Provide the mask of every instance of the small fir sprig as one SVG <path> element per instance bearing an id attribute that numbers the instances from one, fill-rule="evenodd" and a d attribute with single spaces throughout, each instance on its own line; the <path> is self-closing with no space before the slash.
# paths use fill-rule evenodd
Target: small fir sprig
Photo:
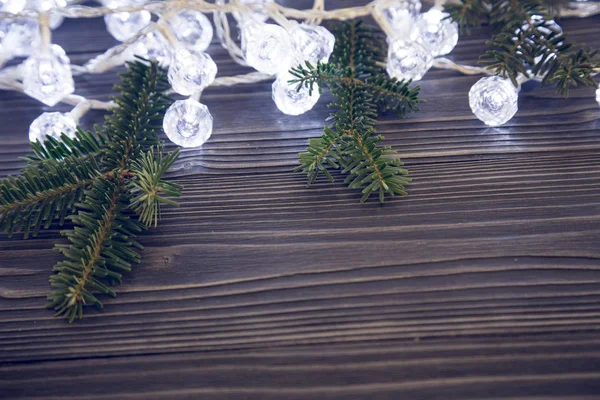
<path id="1" fill-rule="evenodd" d="M 472 27 L 479 26 L 484 20 L 489 23 L 494 33 L 492 40 L 487 42 L 490 49 L 480 57 L 480 62 L 497 75 L 510 79 L 518 87 L 517 79 L 521 74 L 527 78 L 534 76 L 541 79 L 541 85 L 556 84 L 556 92 L 567 98 L 570 87 L 581 86 L 598 86 L 592 77 L 600 67 L 600 53 L 596 50 L 569 42 L 566 35 L 558 29 L 551 17 L 567 2 L 563 0 L 461 0 L 460 3 L 445 6 L 446 11 L 450 14 L 450 18 L 457 22 L 462 32 L 469 32 Z"/>
<path id="2" fill-rule="evenodd" d="M 297 78 L 292 80 L 299 88 L 306 87 L 311 91 L 327 86 L 335 99 L 329 106 L 335 109 L 329 118 L 330 124 L 325 127 L 321 137 L 310 139 L 307 151 L 299 154 L 300 166 L 295 170 L 305 172 L 311 185 L 322 172 L 333 183 L 334 179 L 328 169 L 341 169 L 342 173 L 347 175 L 345 182 L 353 189 L 361 189 L 363 194 L 361 202 L 366 201 L 372 193 L 377 193 L 380 202 L 384 202 L 386 195 L 406 194 L 405 185 L 411 182 L 397 153 L 389 147 L 380 145 L 384 137 L 377 134 L 375 128 L 378 116 L 383 112 L 393 110 L 401 117 L 418 109 L 420 87 L 411 87 L 411 82 L 389 78 L 384 68 L 386 47 L 384 35 L 358 21 L 338 24 L 335 30 L 336 43 L 330 62 L 324 63 L 299 65 L 290 71 Z"/>
<path id="3" fill-rule="evenodd" d="M 128 64 L 128 71 L 121 75 L 120 97 L 114 100 L 118 105 L 106 119 L 104 126 L 89 133 L 78 128 L 74 139 L 62 135 L 60 140 L 49 138 L 43 143 L 32 143 L 33 155 L 27 157 L 28 163 L 21 176 L 0 180 L 0 228 L 9 234 L 23 233 L 24 237 L 35 235 L 43 228 L 48 228 L 55 222 L 62 226 L 66 219 L 72 222 L 73 228 L 60 232 L 68 238 L 69 244 L 57 244 L 56 248 L 65 258 L 54 267 L 50 282 L 54 290 L 47 298 L 56 315 L 72 321 L 82 317 L 84 305 L 103 306 L 97 294 L 116 295 L 109 286 L 121 283 L 123 274 L 129 272 L 133 264 L 139 263 L 141 246 L 135 237 L 159 221 L 161 204 L 178 205 L 167 197 L 179 197 L 181 187 L 162 178 L 178 157 L 179 149 L 166 154 L 157 135 L 166 108 L 171 100 L 163 94 L 169 87 L 165 71 L 155 62 L 141 60 Z"/>

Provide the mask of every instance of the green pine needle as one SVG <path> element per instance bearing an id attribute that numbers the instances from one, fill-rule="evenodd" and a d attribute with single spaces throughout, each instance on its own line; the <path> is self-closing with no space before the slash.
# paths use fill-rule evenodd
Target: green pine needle
<path id="1" fill-rule="evenodd" d="M 298 89 L 305 87 L 312 91 L 327 85 L 335 99 L 329 106 L 337 110 L 330 116 L 331 125 L 325 127 L 321 138 L 310 139 L 307 151 L 299 154 L 300 166 L 295 169 L 307 174 L 309 184 L 313 184 L 322 173 L 330 182 L 335 181 L 328 169 L 342 169 L 342 173 L 347 175 L 346 182 L 350 188 L 363 190 L 362 203 L 376 192 L 380 202 L 384 202 L 386 195 L 406 195 L 405 185 L 411 182 L 396 152 L 381 144 L 383 137 L 376 134 L 375 127 L 379 115 L 386 111 L 394 111 L 401 117 L 418 110 L 420 87 L 411 87 L 411 81 L 399 81 L 389 77 L 383 68 L 386 50 L 385 39 L 380 33 L 360 22 L 339 23 L 336 33 L 336 44 L 330 62 L 313 66 L 309 63 L 295 67 L 290 72 L 295 78 L 290 82 L 298 84 Z"/>
<path id="2" fill-rule="evenodd" d="M 517 79 L 519 75 L 541 77 L 541 85 L 556 84 L 556 92 L 567 98 L 570 87 L 583 86 L 598 86 L 592 77 L 600 65 L 600 58 L 597 50 L 586 48 L 569 42 L 566 35 L 557 28 L 552 18 L 562 6 L 569 2 L 565 0 L 463 0 L 458 4 L 449 5 L 444 8 L 459 26 L 462 31 L 469 31 L 471 27 L 478 26 L 484 21 L 488 21 L 494 33 L 492 40 L 486 43 L 491 48 L 480 57 L 480 62 L 497 75 L 510 79 L 518 87 Z"/>
<path id="3" fill-rule="evenodd" d="M 72 221 L 73 228 L 62 232 L 69 240 L 68 245 L 57 244 L 56 248 L 66 258 L 54 267 L 50 282 L 54 290 L 47 298 L 56 315 L 72 321 L 82 317 L 84 306 L 93 305 L 103 307 L 99 295 L 115 296 L 115 292 L 108 286 L 121 283 L 122 276 L 141 260 L 138 251 L 143 247 L 134 239 L 149 226 L 156 226 L 160 217 L 161 204 L 178 205 L 168 197 L 179 197 L 181 187 L 164 179 L 164 175 L 178 157 L 179 150 L 165 153 L 158 136 L 163 115 L 171 101 L 163 94 L 169 87 L 164 70 L 155 62 L 141 60 L 128 64 L 128 71 L 122 75 L 121 96 L 114 101 L 120 106 L 112 111 L 103 127 L 89 133 L 79 128 L 72 139 L 63 134 L 60 139 L 49 138 L 43 142 L 32 143 L 33 155 L 26 157 L 29 162 L 21 176 L 0 180 L 0 229 L 10 234 L 23 232 L 24 236 L 35 235 L 43 228 L 49 228 L 55 221 L 61 226 L 67 218 Z"/>
<path id="4" fill-rule="evenodd" d="M 148 227 L 152 226 L 157 227 L 160 216 L 160 205 L 161 203 L 178 207 L 178 203 L 163 196 L 177 197 L 180 196 L 181 186 L 162 179 L 163 176 L 176 160 L 179 155 L 179 149 L 171 153 L 165 154 L 161 151 L 157 151 L 150 149 L 146 154 L 142 154 L 139 158 L 132 163 L 132 171 L 137 177 L 130 182 L 130 194 L 131 202 L 130 207 L 138 216 L 140 221 Z"/>
<path id="5" fill-rule="evenodd" d="M 0 182 L 0 229 L 10 235 L 22 232 L 25 239 L 31 234 L 36 235 L 42 227 L 47 229 L 55 219 L 61 226 L 66 218 L 74 209 L 74 204 L 82 199 L 84 189 L 88 188 L 94 181 L 102 176 L 100 168 L 94 159 L 84 159 L 71 158 L 61 161 L 49 159 L 40 167 L 27 167 L 21 176 L 15 177 L 10 176 Z"/>

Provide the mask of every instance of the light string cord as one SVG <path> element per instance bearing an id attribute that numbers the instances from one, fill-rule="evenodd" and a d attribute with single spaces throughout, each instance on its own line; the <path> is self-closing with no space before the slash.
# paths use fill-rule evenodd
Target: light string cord
<path id="1" fill-rule="evenodd" d="M 234 13 L 232 12 L 255 11 L 264 9 L 265 5 L 257 4 L 242 4 L 236 1 L 226 3 L 222 0 L 218 0 L 214 3 L 210 3 L 203 0 L 166 0 L 159 2 L 151 2 L 140 5 L 130 5 L 111 8 L 103 7 L 94 7 L 79 5 L 69 5 L 65 7 L 52 8 L 51 12 L 60 14 L 68 18 L 93 18 L 123 12 L 147 11 L 155 13 L 162 13 L 174 9 L 178 10 L 183 9 L 198 11 L 204 13 L 217 12 Z M 348 7 L 331 10 L 324 10 L 324 0 L 316 0 L 312 9 L 302 10 L 284 6 L 276 3 L 271 3 L 266 7 L 273 7 L 287 17 L 302 20 L 347 20 L 370 15 L 377 5 L 391 5 L 394 0 L 374 0 L 363 6 Z M 559 11 L 562 17 L 587 17 L 600 14 L 600 5 L 591 3 L 587 4 L 573 1 Z M 29 10 L 16 14 L 0 12 L 0 19 L 15 19 L 21 17 L 30 18 L 38 12 L 33 10 Z M 446 3 L 455 3 L 455 1 L 443 1 L 436 0 L 435 5 L 440 6 Z"/>
<path id="2" fill-rule="evenodd" d="M 342 8 L 334 10 L 325 10 L 325 0 L 315 0 L 312 9 L 301 10 L 283 6 L 276 3 L 264 5 L 241 4 L 238 0 L 218 0 L 214 3 L 209 3 L 203 0 L 169 0 L 161 2 L 153 2 L 142 5 L 126 6 L 112 8 L 75 5 L 39 12 L 29 10 L 16 14 L 0 12 L 0 20 L 23 17 L 30 18 L 38 16 L 42 50 L 49 48 L 51 41 L 51 32 L 49 24 L 50 12 L 57 13 L 69 18 L 93 18 L 121 12 L 149 11 L 161 15 L 159 21 L 150 23 L 130 39 L 105 51 L 82 66 L 71 65 L 73 75 L 92 74 L 103 73 L 124 63 L 119 56 L 141 38 L 157 29 L 172 46 L 177 42 L 167 23 L 169 18 L 179 10 L 185 9 L 208 13 L 212 12 L 216 35 L 222 45 L 236 63 L 247 67 L 242 50 L 232 38 L 227 14 L 263 10 L 277 23 L 285 28 L 290 29 L 291 24 L 288 18 L 303 20 L 313 24 L 318 24 L 323 20 L 348 20 L 371 15 L 385 33 L 390 36 L 393 30 L 384 16 L 382 10 L 391 4 L 394 0 L 375 0 L 363 6 Z M 112 101 L 103 101 L 88 99 L 79 95 L 71 94 L 64 97 L 60 102 L 76 106 L 82 104 L 73 115 L 80 117 L 89 109 L 107 110 L 118 106 Z M 272 75 L 256 72 L 251 72 L 246 74 L 216 78 L 210 86 L 232 86 L 240 84 L 256 83 L 273 79 Z M 22 69 L 20 65 L 0 70 L 0 89 L 24 92 L 22 82 Z M 481 67 L 458 64 L 445 57 L 439 57 L 434 60 L 433 67 L 443 69 L 454 70 L 465 75 L 492 74 L 494 72 Z M 600 4 L 571 2 L 559 13 L 563 16 L 584 18 L 600 13 Z M 517 79 L 521 83 L 528 80 L 539 80 L 539 76 L 527 79 L 521 76 Z M 446 0 L 435 0 L 435 7 L 442 7 Z M 190 97 L 198 99 L 200 94 L 196 93 Z"/>

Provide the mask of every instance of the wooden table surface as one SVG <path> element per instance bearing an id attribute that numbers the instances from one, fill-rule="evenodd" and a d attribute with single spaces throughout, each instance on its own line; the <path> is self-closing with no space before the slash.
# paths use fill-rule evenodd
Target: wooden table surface
<path id="1" fill-rule="evenodd" d="M 51 268 L 60 256 L 51 249 L 60 236 L 56 227 L 28 241 L 0 236 L 0 399 L 493 399 L 600 399 L 600 111 L 591 88 L 577 89 L 564 101 L 550 89 L 527 83 L 520 93 L 518 114 L 504 127 L 489 130 L 469 112 L 467 91 L 479 77 L 432 69 L 421 83 L 423 110 L 401 121 L 391 115 L 382 119 L 378 129 L 402 156 L 414 179 L 407 198 L 396 198 L 381 206 L 375 200 L 359 205 L 360 194 L 339 183 L 321 182 L 307 190 L 304 175 L 291 172 L 309 137 L 319 136 L 328 111 L 326 94 L 315 109 L 300 117 L 283 116 L 272 104 L 270 83 L 207 90 L 203 97 L 215 118 L 215 134 L 201 149 L 185 150 L 173 174 L 185 188 L 180 208 L 166 209 L 161 226 L 142 238 L 143 260 L 118 288 L 117 299 L 106 299 L 103 311 L 88 310 L 85 320 L 69 325 L 44 308 Z M 22 94 L 0 92 L 0 175 L 15 174 L 25 164 L 18 158 L 28 153 L 28 126 L 46 107 Z M 77 65 L 113 44 L 101 20 L 71 21 L 55 32 L 55 41 L 65 47 Z M 600 48 L 600 17 L 561 22 L 573 40 Z M 490 31 L 484 28 L 462 39 L 451 56 L 456 61 L 474 64 Z M 116 73 L 77 78 L 77 93 L 107 99 Z M 245 72 L 216 43 L 210 49 L 223 75 Z M 103 121 L 100 111 L 85 116 L 83 126 Z"/>

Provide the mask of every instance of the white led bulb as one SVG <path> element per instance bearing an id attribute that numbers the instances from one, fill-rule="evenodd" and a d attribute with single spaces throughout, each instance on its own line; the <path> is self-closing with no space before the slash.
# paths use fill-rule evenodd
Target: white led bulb
<path id="1" fill-rule="evenodd" d="M 514 86 L 511 81 L 497 76 L 483 77 L 473 85 L 469 92 L 469 102 L 471 110 L 479 120 L 490 126 L 498 126 L 504 124 L 514 116 L 518 109 L 518 95 L 519 89 Z"/>
<path id="2" fill-rule="evenodd" d="M 251 21 L 244 24 L 242 30 L 244 55 L 247 63 L 258 71 L 269 74 L 275 74 L 280 71 L 288 69 L 294 58 L 292 50 L 292 41 L 287 31 L 279 25 L 254 22 Z"/>
<path id="3" fill-rule="evenodd" d="M 175 101 L 168 109 L 165 114 L 163 121 L 163 129 L 169 139 L 174 143 L 183 147 L 199 147 L 208 140 L 212 133 L 213 127 L 213 118 L 206 106 L 193 99 Z"/>
<path id="4" fill-rule="evenodd" d="M 168 78 L 174 91 L 182 95 L 191 95 L 196 92 L 202 90 L 213 82 L 216 76 L 217 70 L 217 66 L 211 57 L 205 53 L 199 53 L 180 47 L 174 51 L 168 72 Z"/>
<path id="5" fill-rule="evenodd" d="M 388 50 L 387 71 L 390 77 L 393 77 L 399 80 L 420 80 L 431 67 L 433 63 L 433 57 L 430 49 L 426 46 L 416 41 L 410 41 L 399 39 L 395 39 L 389 46 Z"/>
<path id="6" fill-rule="evenodd" d="M 431 50 L 434 56 L 446 55 L 452 51 L 457 44 L 459 36 L 457 23 L 445 18 L 450 14 L 445 13 L 438 9 L 433 8 L 422 14 L 420 14 L 416 20 L 414 33 L 417 40 L 428 46 Z"/>
<path id="7" fill-rule="evenodd" d="M 312 95 L 307 87 L 303 86 L 298 90 L 298 83 L 289 83 L 289 81 L 296 78 L 288 72 L 284 72 L 279 74 L 277 78 L 272 85 L 272 97 L 279 110 L 288 115 L 299 115 L 311 110 L 318 101 L 320 97 L 319 89 L 316 83 L 313 87 Z"/>
<path id="8" fill-rule="evenodd" d="M 65 52 L 60 46 L 54 44 L 46 51 L 41 51 L 32 55 L 24 62 L 23 69 L 23 84 L 25 93 L 49 106 L 53 106 L 59 102 L 63 97 L 74 91 L 74 83 L 71 71 L 70 61 Z"/>
<path id="9" fill-rule="evenodd" d="M 29 131 L 29 141 L 34 142 L 39 141 L 43 143 L 48 137 L 52 137 L 59 140 L 62 132 L 70 138 L 74 138 L 76 131 L 76 123 L 74 119 L 67 114 L 58 112 L 45 112 L 38 117 L 31 123 Z"/>
<path id="10" fill-rule="evenodd" d="M 334 35 L 325 28 L 321 26 L 315 26 L 302 23 L 302 24 L 296 23 L 294 27 L 290 32 L 294 48 L 302 60 L 315 64 L 318 62 L 327 63 L 333 51 L 335 40 Z"/>

